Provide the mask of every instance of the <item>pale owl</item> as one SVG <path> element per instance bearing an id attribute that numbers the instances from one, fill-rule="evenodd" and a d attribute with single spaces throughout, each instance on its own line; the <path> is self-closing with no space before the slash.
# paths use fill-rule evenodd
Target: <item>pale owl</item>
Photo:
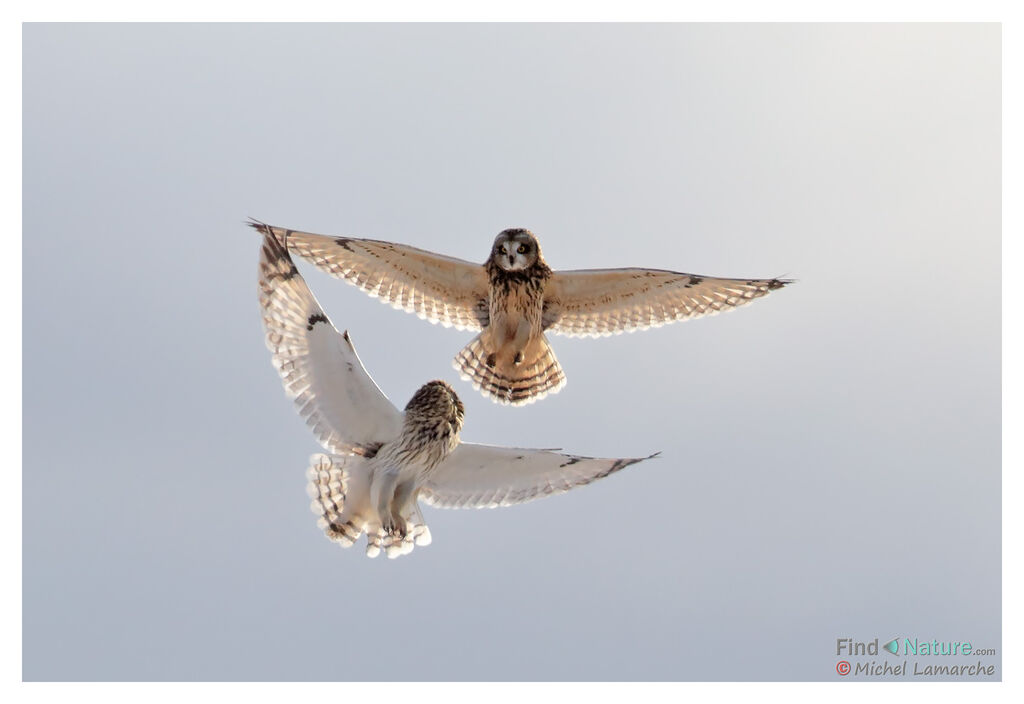
<path id="1" fill-rule="evenodd" d="M 444 326 L 481 331 L 454 359 L 453 365 L 464 379 L 497 402 L 516 405 L 533 402 L 564 387 L 566 377 L 544 333 L 594 337 L 638 330 L 733 309 L 791 282 L 783 279 L 737 279 L 709 277 L 670 271 L 638 268 L 554 271 L 545 263 L 537 237 L 526 229 L 506 229 L 495 238 L 488 261 L 481 265 L 399 244 L 346 237 L 334 237 L 284 229 L 253 222 L 252 227 L 286 237 L 289 249 L 335 277 L 342 278 L 387 303 Z"/>
<path id="2" fill-rule="evenodd" d="M 453 389 L 444 381 L 432 381 L 420 388 L 400 413 L 367 374 L 347 333 L 338 334 L 303 280 L 275 232 L 265 231 L 259 266 L 260 302 L 268 346 L 285 388 L 321 445 L 330 453 L 313 455 L 308 473 L 311 506 L 328 538 L 340 545 L 350 547 L 364 532 L 367 536 L 367 554 L 372 557 L 383 551 L 392 558 L 430 542 L 430 535 L 417 501 L 444 508 L 475 508 L 513 505 L 585 485 L 647 458 L 601 459 L 562 454 L 552 451 L 498 447 L 460 442 L 464 413 L 463 405 Z"/>

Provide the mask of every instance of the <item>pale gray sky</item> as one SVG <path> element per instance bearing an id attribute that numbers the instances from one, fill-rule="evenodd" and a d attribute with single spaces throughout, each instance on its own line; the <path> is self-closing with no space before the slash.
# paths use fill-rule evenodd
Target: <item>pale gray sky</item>
<path id="1" fill-rule="evenodd" d="M 916 636 L 1000 648 L 1000 37 L 998 25 L 29 25 L 24 35 L 24 679 L 689 680 L 836 679 L 835 639 Z M 399 241 L 482 263 L 496 232 L 515 225 L 534 230 L 552 267 L 651 266 L 719 276 L 795 276 L 800 283 L 731 314 L 603 340 L 552 338 L 569 380 L 563 392 L 523 409 L 494 406 L 458 379 L 449 362 L 470 337 L 382 306 L 349 286 L 303 269 L 335 324 L 350 331 L 368 370 L 399 407 L 429 378 L 449 379 L 467 404 L 464 439 L 610 456 L 663 455 L 571 494 L 499 511 L 426 511 L 435 543 L 397 561 L 373 560 L 325 541 L 307 507 L 303 473 L 317 445 L 285 397 L 263 344 L 256 299 L 257 236 L 242 224 L 247 215 L 294 228 Z"/>

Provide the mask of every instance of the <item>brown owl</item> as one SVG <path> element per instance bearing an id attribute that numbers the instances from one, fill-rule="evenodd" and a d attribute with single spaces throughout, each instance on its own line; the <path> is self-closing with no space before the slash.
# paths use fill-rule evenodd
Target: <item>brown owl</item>
<path id="1" fill-rule="evenodd" d="M 264 237 L 259 264 L 259 297 L 267 343 L 286 391 L 327 454 L 313 455 L 307 475 L 311 506 L 325 535 L 334 543 L 348 548 L 364 533 L 367 537 L 367 554 L 372 557 L 384 552 L 392 559 L 431 542 L 431 535 L 419 507 L 420 501 L 439 508 L 477 508 L 507 506 L 535 500 L 589 484 L 647 458 L 592 458 L 544 450 L 465 443 L 460 438 L 466 411 L 455 391 L 445 381 L 431 381 L 421 387 L 401 412 L 387 399 L 365 369 L 347 332 L 341 333 L 334 327 L 297 270 L 282 242 L 270 233 Z"/>
<path id="2" fill-rule="evenodd" d="M 520 228 L 503 230 L 494 241 L 488 260 L 482 265 L 399 244 L 373 240 L 311 234 L 253 222 L 249 225 L 266 234 L 272 233 L 287 243 L 289 249 L 329 274 L 346 280 L 382 301 L 441 325 L 481 331 L 455 358 L 454 365 L 462 377 L 497 402 L 516 405 L 530 403 L 563 388 L 566 378 L 545 333 L 595 337 L 633 331 L 729 310 L 791 283 L 783 279 L 737 279 L 709 277 L 663 270 L 633 268 L 554 271 L 545 263 L 538 240 L 530 231 Z"/>

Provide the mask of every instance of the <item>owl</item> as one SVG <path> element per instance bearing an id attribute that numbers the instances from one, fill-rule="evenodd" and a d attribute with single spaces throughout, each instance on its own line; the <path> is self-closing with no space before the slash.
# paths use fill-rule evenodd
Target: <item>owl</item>
<path id="1" fill-rule="evenodd" d="M 783 279 L 731 279 L 639 268 L 554 271 L 546 264 L 537 238 L 526 229 L 507 229 L 499 233 L 483 266 L 404 245 L 374 240 L 326 236 L 272 227 L 254 221 L 249 224 L 264 233 L 272 232 L 287 242 L 288 248 L 327 273 L 350 282 L 380 300 L 441 325 L 480 332 L 456 355 L 453 365 L 462 378 L 496 402 L 515 405 L 530 403 L 562 389 L 567 380 L 545 333 L 594 337 L 629 332 L 734 309 L 791 282 Z"/>
<path id="2" fill-rule="evenodd" d="M 349 547 L 365 533 L 368 556 L 375 557 L 383 551 L 391 559 L 431 542 L 431 535 L 419 507 L 419 501 L 442 508 L 472 508 L 507 506 L 570 490 L 609 475 L 649 457 L 628 459 L 598 459 L 542 450 L 499 447 L 460 442 L 465 407 L 452 387 L 443 381 L 431 381 L 417 390 L 402 412 L 393 406 L 366 372 L 347 332 L 338 334 L 301 277 L 276 231 L 265 230 L 259 265 L 259 296 L 268 347 L 288 395 L 294 398 L 297 409 L 327 453 L 313 455 L 307 474 L 312 508 L 325 535 L 340 546 Z"/>

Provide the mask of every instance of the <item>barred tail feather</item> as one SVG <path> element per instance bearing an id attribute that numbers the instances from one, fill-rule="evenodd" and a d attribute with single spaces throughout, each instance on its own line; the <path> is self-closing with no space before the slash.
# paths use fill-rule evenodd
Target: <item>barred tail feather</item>
<path id="1" fill-rule="evenodd" d="M 360 457 L 317 454 L 310 457 L 310 466 L 307 471 L 307 492 L 311 499 L 310 509 L 318 518 L 317 524 L 328 539 L 343 547 L 350 547 L 365 532 L 372 544 L 371 533 L 376 535 L 379 522 L 370 502 L 369 475 L 365 466 L 366 460 Z"/>
<path id="2" fill-rule="evenodd" d="M 412 551 L 414 545 L 426 546 L 431 542 L 430 533 L 416 503 L 412 503 L 405 516 L 409 533 L 399 541 L 384 532 L 378 515 L 370 500 L 370 472 L 364 457 L 317 454 L 311 457 L 307 475 L 308 480 L 307 491 L 311 499 L 310 509 L 318 518 L 317 524 L 329 540 L 343 547 L 351 547 L 364 532 L 368 538 L 366 552 L 369 557 L 375 557 L 384 551 L 390 559 Z"/>
<path id="3" fill-rule="evenodd" d="M 493 353 L 488 350 L 481 334 L 472 340 L 455 358 L 453 365 L 463 379 L 472 383 L 475 388 L 499 403 L 517 405 L 532 403 L 551 393 L 557 393 L 566 383 L 565 375 L 553 351 L 543 335 L 529 343 L 522 353 L 524 361 L 517 365 L 503 355 Z"/>

